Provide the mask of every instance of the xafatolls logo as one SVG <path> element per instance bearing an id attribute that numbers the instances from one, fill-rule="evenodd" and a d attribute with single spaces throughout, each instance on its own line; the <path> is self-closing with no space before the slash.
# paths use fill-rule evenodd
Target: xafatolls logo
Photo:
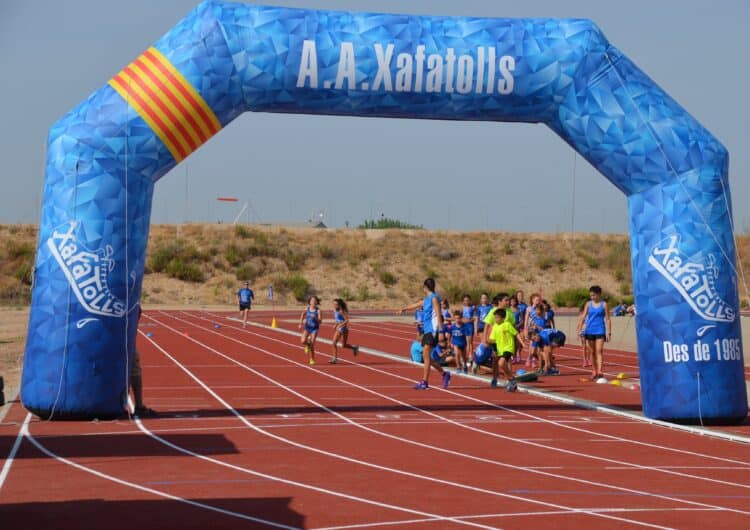
<path id="1" fill-rule="evenodd" d="M 661 242 L 652 249 L 648 261 L 658 272 L 672 284 L 697 314 L 706 320 L 720 322 L 733 322 L 736 317 L 735 309 L 721 299 L 715 289 L 715 284 L 719 274 L 713 254 L 708 254 L 707 263 L 699 263 L 692 261 L 686 256 L 682 254 L 678 247 L 679 237 L 675 235 Z"/>
<path id="2" fill-rule="evenodd" d="M 107 245 L 104 249 L 92 252 L 85 248 L 77 238 L 75 233 L 77 225 L 76 220 L 65 224 L 60 231 L 56 229 L 48 240 L 47 244 L 66 277 L 79 303 L 90 313 L 103 316 L 122 317 L 125 313 L 125 304 L 114 296 L 110 291 L 107 282 L 108 275 L 116 263 L 110 258 L 113 252 L 111 246 Z"/>

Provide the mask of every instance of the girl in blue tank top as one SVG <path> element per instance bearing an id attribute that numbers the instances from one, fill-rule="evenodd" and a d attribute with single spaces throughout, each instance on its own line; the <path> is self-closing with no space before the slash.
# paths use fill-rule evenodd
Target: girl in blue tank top
<path id="1" fill-rule="evenodd" d="M 438 336 L 442 333 L 441 319 L 442 320 L 440 299 L 435 292 L 435 282 L 433 278 L 427 278 L 423 284 L 425 295 L 423 300 L 407 306 L 398 311 L 399 315 L 421 307 L 423 312 L 423 325 L 424 333 L 422 337 L 423 355 L 423 378 L 413 387 L 417 390 L 424 390 L 429 388 L 430 367 L 434 367 L 442 376 L 443 387 L 447 388 L 450 382 L 451 374 L 442 368 L 440 363 L 431 358 L 432 351 L 440 340 Z"/>
<path id="2" fill-rule="evenodd" d="M 470 353 L 474 351 L 474 336 L 476 331 L 477 321 L 477 308 L 474 306 L 470 295 L 466 294 L 463 297 L 463 304 L 461 314 L 463 323 L 464 333 L 467 339 L 467 352 L 469 352 L 467 363 L 467 372 L 471 365 L 473 360 Z"/>
<path id="3" fill-rule="evenodd" d="M 351 349 L 354 356 L 358 354 L 359 345 L 348 344 L 349 322 L 348 306 L 342 298 L 336 298 L 334 301 L 334 323 L 332 344 L 333 352 L 333 356 L 329 363 L 335 365 L 338 361 L 338 342 L 341 341 L 342 348 Z"/>
<path id="4" fill-rule="evenodd" d="M 301 338 L 301 342 L 305 348 L 305 353 L 309 353 L 309 365 L 315 365 L 315 354 L 314 349 L 315 343 L 322 319 L 319 307 L 319 299 L 313 295 L 308 300 L 308 306 L 301 316 L 299 324 L 300 329 L 304 328 Z"/>
<path id="5" fill-rule="evenodd" d="M 490 303 L 488 294 L 483 292 L 480 298 L 480 304 L 476 307 L 477 317 L 477 333 L 480 334 L 484 331 L 485 325 L 484 321 L 487 316 L 493 307 Z"/>
<path id="6" fill-rule="evenodd" d="M 590 299 L 585 305 L 579 319 L 577 330 L 584 338 L 587 350 L 591 354 L 592 368 L 592 381 L 603 377 L 603 354 L 604 342 L 611 340 L 611 324 L 607 302 L 601 299 L 602 289 L 595 284 L 589 291 Z"/>

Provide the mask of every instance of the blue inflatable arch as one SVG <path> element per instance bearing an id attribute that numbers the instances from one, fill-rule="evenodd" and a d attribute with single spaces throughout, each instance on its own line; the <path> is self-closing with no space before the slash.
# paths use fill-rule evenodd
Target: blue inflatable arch
<path id="1" fill-rule="evenodd" d="M 648 417 L 677 421 L 734 422 L 747 415 L 736 279 L 735 252 L 727 177 L 728 152 L 717 140 L 605 38 L 591 20 L 457 18 L 317 11 L 206 1 L 154 45 L 50 128 L 45 191 L 21 394 L 25 407 L 44 418 L 111 417 L 122 413 L 127 393 L 127 366 L 134 347 L 154 183 L 242 112 L 253 111 L 437 119 L 544 122 L 628 196 L 638 343 L 644 411 Z"/>

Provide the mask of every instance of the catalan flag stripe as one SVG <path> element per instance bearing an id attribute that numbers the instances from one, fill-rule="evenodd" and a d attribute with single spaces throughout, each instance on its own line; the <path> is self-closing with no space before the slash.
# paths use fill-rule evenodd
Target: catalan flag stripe
<path id="1" fill-rule="evenodd" d="M 109 83 L 136 111 L 152 129 L 169 150 L 177 162 L 181 161 L 221 129 L 221 125 L 217 117 L 202 97 L 162 53 L 154 48 L 151 48 L 116 75 Z"/>

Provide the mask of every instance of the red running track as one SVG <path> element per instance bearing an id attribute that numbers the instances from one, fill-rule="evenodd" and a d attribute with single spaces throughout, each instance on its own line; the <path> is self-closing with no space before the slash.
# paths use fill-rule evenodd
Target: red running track
<path id="1" fill-rule="evenodd" d="M 161 413 L 158 418 L 137 422 L 126 419 L 107 422 L 30 422 L 21 406 L 15 403 L 0 428 L 0 455 L 7 456 L 21 431 L 20 445 L 0 486 L 0 520 L 3 528 L 115 529 L 214 528 L 405 528 L 409 529 L 478 528 L 745 528 L 750 527 L 750 445 L 707 438 L 576 408 L 526 394 L 509 394 L 471 378 L 455 377 L 450 389 L 411 390 L 420 367 L 372 355 L 343 353 L 341 364 L 327 365 L 329 345 L 319 344 L 318 364 L 310 368 L 295 336 L 254 326 L 245 330 L 223 317 L 200 312 L 146 312 L 138 344 L 143 363 L 147 403 Z M 365 339 L 365 324 L 355 323 L 352 338 Z M 373 336 L 378 349 L 401 353 Z"/>

